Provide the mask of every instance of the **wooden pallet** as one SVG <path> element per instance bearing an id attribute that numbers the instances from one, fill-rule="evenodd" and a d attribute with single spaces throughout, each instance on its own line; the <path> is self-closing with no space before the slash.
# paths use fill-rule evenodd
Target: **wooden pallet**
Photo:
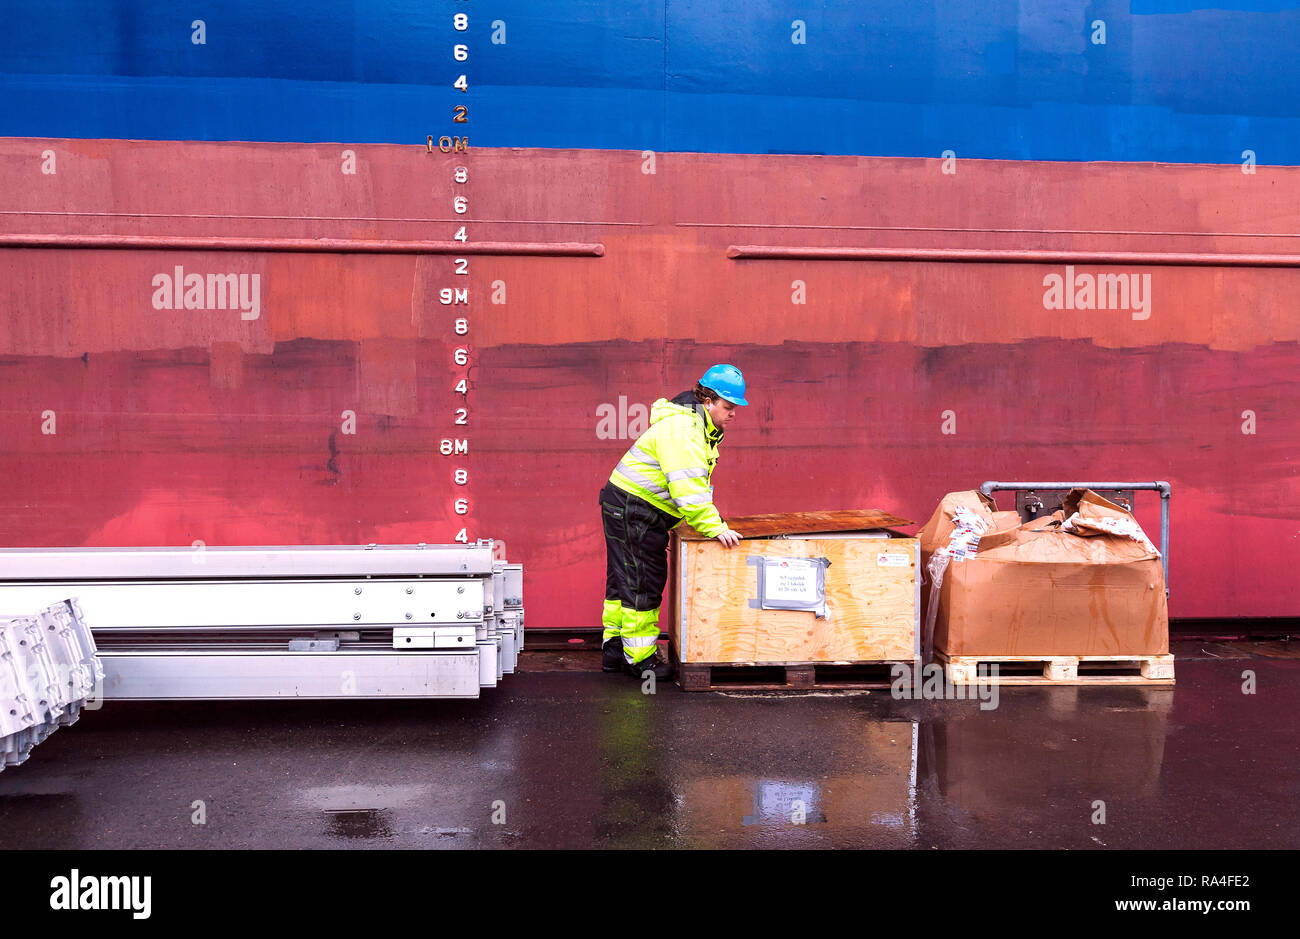
<path id="1" fill-rule="evenodd" d="M 888 689 L 892 682 L 892 667 L 901 663 L 911 671 L 913 662 L 812 663 L 808 662 L 751 663 L 680 663 L 674 654 L 672 658 L 680 688 L 686 691 L 810 691 Z"/>
<path id="2" fill-rule="evenodd" d="M 995 656 L 949 655 L 937 650 L 934 658 L 944 664 L 945 679 L 952 685 L 990 684 L 1005 685 L 1041 685 L 1174 684 L 1174 655 L 1124 655 L 1030 656 L 1017 655 Z M 999 666 L 997 677 L 978 674 L 981 667 L 986 671 L 993 665 Z M 1031 673 L 1036 665 L 1040 669 L 1038 674 Z"/>

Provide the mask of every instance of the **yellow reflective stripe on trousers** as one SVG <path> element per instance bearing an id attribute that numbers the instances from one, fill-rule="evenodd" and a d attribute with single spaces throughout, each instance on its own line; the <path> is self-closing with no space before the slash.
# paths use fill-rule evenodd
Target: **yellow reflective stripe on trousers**
<path id="1" fill-rule="evenodd" d="M 622 606 L 619 600 L 606 599 L 603 605 L 601 621 L 603 629 L 602 643 L 621 636 L 622 622 Z"/>
<path id="2" fill-rule="evenodd" d="M 659 634 L 658 618 L 660 612 L 659 608 L 646 611 L 631 610 L 625 606 L 622 611 L 623 615 L 623 625 L 622 634 L 625 660 L 632 665 L 654 654 Z"/>

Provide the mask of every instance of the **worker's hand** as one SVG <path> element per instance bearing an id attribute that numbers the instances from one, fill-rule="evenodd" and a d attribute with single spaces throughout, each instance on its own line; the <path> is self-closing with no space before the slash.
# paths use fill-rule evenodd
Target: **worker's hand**
<path id="1" fill-rule="evenodd" d="M 739 544 L 742 537 L 738 532 L 728 528 L 716 536 L 716 539 L 726 547 L 731 548 Z"/>

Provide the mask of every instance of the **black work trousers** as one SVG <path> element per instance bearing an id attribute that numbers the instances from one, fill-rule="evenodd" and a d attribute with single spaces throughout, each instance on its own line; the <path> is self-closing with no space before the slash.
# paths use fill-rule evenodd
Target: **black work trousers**
<path id="1" fill-rule="evenodd" d="M 599 497 L 607 554 L 607 572 L 605 598 L 602 616 L 603 642 L 621 636 L 626 660 L 635 664 L 653 653 L 659 633 L 658 616 L 668 572 L 666 550 L 669 543 L 669 532 L 680 520 L 642 499 L 607 482 Z"/>

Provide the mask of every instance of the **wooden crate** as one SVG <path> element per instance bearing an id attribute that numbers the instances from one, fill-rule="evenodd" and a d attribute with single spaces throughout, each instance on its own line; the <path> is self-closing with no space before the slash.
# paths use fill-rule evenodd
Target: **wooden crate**
<path id="1" fill-rule="evenodd" d="M 743 519 L 728 520 L 732 527 L 748 536 L 733 550 L 691 531 L 675 533 L 670 549 L 670 592 L 664 610 L 674 658 L 684 665 L 862 664 L 888 662 L 914 662 L 919 656 L 919 540 L 910 537 L 870 538 L 850 526 L 908 524 L 903 520 L 878 513 L 846 512 L 760 517 L 763 523 L 746 525 Z M 807 611 L 759 609 L 750 603 L 758 597 L 756 557 L 827 558 L 830 564 L 825 573 L 826 618 Z M 747 537 L 758 531 L 781 537 Z M 804 529 L 836 533 L 820 536 Z M 881 563 L 881 555 L 889 555 L 891 563 Z"/>

